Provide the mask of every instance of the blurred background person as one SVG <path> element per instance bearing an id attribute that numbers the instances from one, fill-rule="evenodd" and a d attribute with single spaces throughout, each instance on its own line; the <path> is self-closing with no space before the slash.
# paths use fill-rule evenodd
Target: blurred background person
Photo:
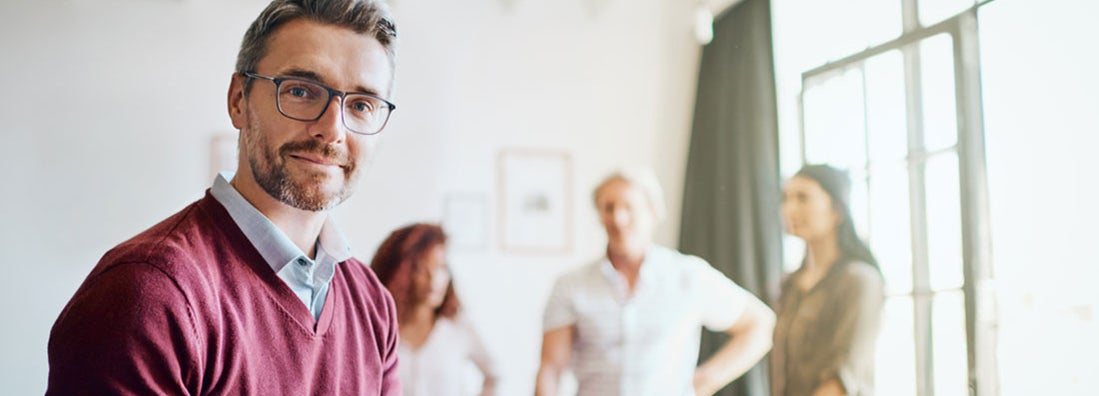
<path id="1" fill-rule="evenodd" d="M 446 234 L 439 225 L 418 223 L 394 231 L 381 243 L 371 264 L 372 268 L 393 296 L 396 304 L 400 338 L 398 371 L 405 396 L 493 395 L 496 377 L 494 366 L 477 333 L 459 314 L 460 306 L 450 274 L 446 258 Z M 471 361 L 484 378 L 479 388 L 471 378 L 468 368 Z"/>
<path id="2" fill-rule="evenodd" d="M 806 253 L 801 266 L 784 280 L 780 299 L 771 360 L 772 396 L 872 395 L 874 391 L 874 362 L 876 341 L 884 298 L 884 281 L 873 254 L 856 233 L 849 207 L 850 180 L 846 172 L 824 165 L 806 165 L 783 188 L 781 211 L 786 231 L 805 241 Z"/>
<path id="3" fill-rule="evenodd" d="M 557 396 L 560 375 L 570 367 L 578 380 L 578 395 L 651 395 L 658 396 L 711 395 L 755 365 L 770 348 L 774 314 L 766 305 L 700 258 L 655 245 L 652 240 L 655 226 L 664 213 L 663 197 L 657 180 L 650 171 L 621 171 L 608 176 L 594 191 L 594 202 L 609 240 L 605 256 L 560 277 L 555 284 L 544 313 L 542 357 L 536 385 L 536 396 Z M 708 360 L 697 366 L 702 326 L 711 330 L 729 333 L 731 339 Z"/>

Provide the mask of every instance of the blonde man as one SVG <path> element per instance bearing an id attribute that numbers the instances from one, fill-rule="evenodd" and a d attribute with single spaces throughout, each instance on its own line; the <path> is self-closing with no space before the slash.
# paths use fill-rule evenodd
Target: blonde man
<path id="1" fill-rule="evenodd" d="M 544 313 L 542 354 L 535 392 L 537 396 L 556 396 L 560 375 L 570 367 L 578 380 L 578 395 L 711 395 L 752 367 L 770 349 L 774 314 L 765 304 L 730 280 L 702 259 L 653 244 L 653 232 L 665 209 L 659 185 L 650 171 L 617 171 L 602 181 L 593 192 L 594 203 L 608 238 L 606 256 L 560 277 L 555 284 Z M 712 358 L 696 367 L 699 351 L 700 329 L 703 325 L 710 330 L 726 332 L 732 337 Z"/>

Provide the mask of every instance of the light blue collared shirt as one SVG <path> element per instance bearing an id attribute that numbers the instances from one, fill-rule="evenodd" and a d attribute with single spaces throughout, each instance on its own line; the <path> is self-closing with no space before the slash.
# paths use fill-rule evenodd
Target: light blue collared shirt
<path id="1" fill-rule="evenodd" d="M 273 270 L 301 300 L 311 312 L 315 319 L 319 319 L 335 270 L 335 265 L 351 257 L 350 248 L 342 234 L 337 229 L 331 217 L 327 218 L 321 229 L 316 245 L 316 260 L 311 259 L 300 249 L 279 229 L 240 194 L 228 181 L 235 175 L 231 172 L 222 172 L 217 176 L 211 189 L 212 196 L 225 207 L 231 217 Z"/>

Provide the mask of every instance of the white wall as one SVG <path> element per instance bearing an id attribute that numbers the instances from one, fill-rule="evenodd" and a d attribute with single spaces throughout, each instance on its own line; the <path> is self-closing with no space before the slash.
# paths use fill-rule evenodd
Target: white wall
<path id="1" fill-rule="evenodd" d="M 483 251 L 453 251 L 450 256 L 466 306 L 501 363 L 504 394 L 527 394 L 532 387 L 540 339 L 540 313 L 553 276 L 598 255 L 604 240 L 588 203 L 589 190 L 604 173 L 619 165 L 653 165 L 669 192 L 670 218 L 658 234 L 659 242 L 675 242 L 699 50 L 691 38 L 691 4 L 673 0 L 472 1 L 398 0 L 394 7 L 400 32 L 397 110 L 379 154 L 356 196 L 337 211 L 338 220 L 362 259 L 369 259 L 380 240 L 393 228 L 415 220 L 439 221 L 445 193 L 481 193 L 495 212 L 497 151 L 506 147 L 546 148 L 571 152 L 573 162 L 574 247 L 572 253 L 552 256 L 521 256 L 499 252 L 493 212 L 490 248 Z M 46 342 L 53 319 L 103 252 L 198 198 L 209 184 L 210 138 L 233 130 L 225 113 L 225 91 L 242 34 L 265 0 L 162 0 L 0 1 L 0 46 L 5 58 L 0 65 L 0 128 L 3 132 L 0 246 L 6 253 L 0 299 L 6 319 L 0 339 L 0 382 L 10 394 L 42 393 L 47 375 Z"/>
<path id="2" fill-rule="evenodd" d="M 1099 214 L 1096 154 L 1099 143 L 1099 55 L 1094 48 L 1099 29 L 1093 18 L 1099 14 L 1099 4 L 1085 0 L 1056 0 L 1039 2 L 997 1 L 981 9 L 981 53 L 993 232 L 993 253 L 999 309 L 999 352 L 1003 395 L 1064 394 L 1091 394 L 1099 385 L 1097 357 L 1099 353 L 1099 292 L 1094 285 L 1099 276 L 1099 261 L 1092 246 L 1099 237 Z"/>

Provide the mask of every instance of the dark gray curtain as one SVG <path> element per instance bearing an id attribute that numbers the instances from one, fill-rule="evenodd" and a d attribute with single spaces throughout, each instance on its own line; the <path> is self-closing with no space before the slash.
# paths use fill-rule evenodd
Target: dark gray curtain
<path id="1" fill-rule="evenodd" d="M 680 242 L 680 250 L 702 257 L 739 284 L 770 304 L 776 300 L 781 272 L 781 230 L 778 205 L 780 188 L 778 161 L 776 100 L 771 35 L 770 1 L 766 0 L 744 0 L 715 21 L 713 42 L 703 49 L 684 192 Z M 765 395 L 769 393 L 766 360 L 722 391 L 717 395 Z M 703 331 L 700 359 L 705 360 L 727 340 L 728 336 Z"/>

